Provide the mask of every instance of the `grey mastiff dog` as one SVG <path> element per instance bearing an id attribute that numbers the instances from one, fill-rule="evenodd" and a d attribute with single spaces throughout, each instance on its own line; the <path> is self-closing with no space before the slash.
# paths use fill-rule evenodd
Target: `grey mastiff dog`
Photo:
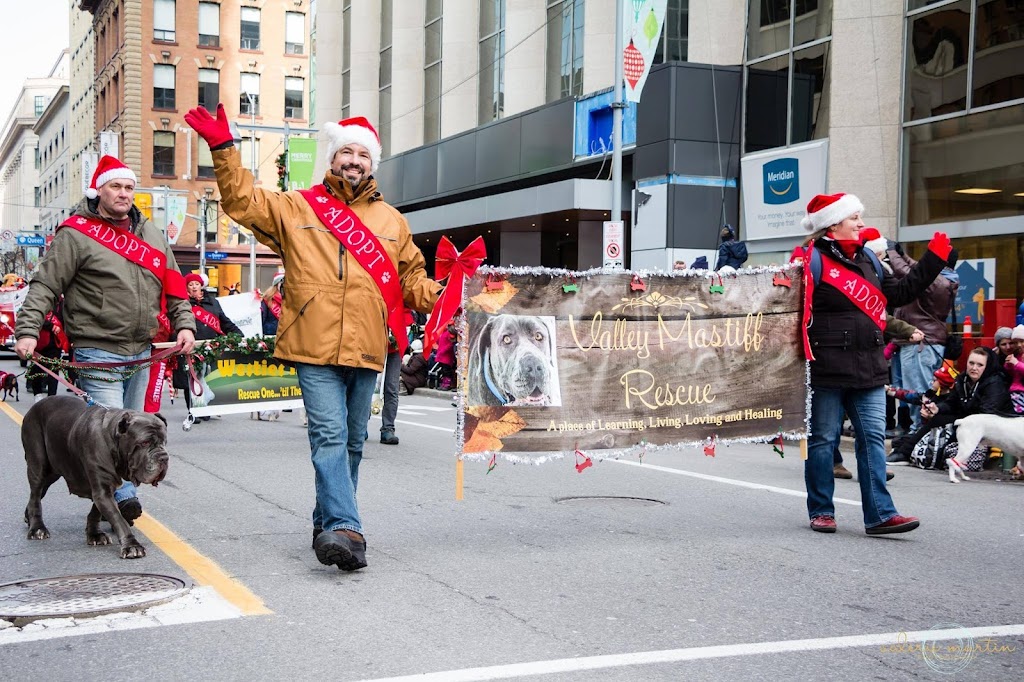
<path id="1" fill-rule="evenodd" d="M 157 414 L 87 405 L 83 400 L 69 396 L 53 396 L 34 405 L 25 416 L 21 431 L 31 495 L 25 513 L 29 539 L 43 540 L 50 536 L 42 518 L 41 500 L 51 485 L 63 476 L 70 493 L 94 501 L 86 519 L 86 542 L 90 546 L 110 544 L 110 538 L 98 529 L 101 516 L 106 519 L 117 536 L 123 560 L 145 557 L 145 549 L 134 537 L 127 521 L 123 518 L 113 497 L 122 480 L 156 485 L 165 477 L 168 465 L 166 420 Z"/>

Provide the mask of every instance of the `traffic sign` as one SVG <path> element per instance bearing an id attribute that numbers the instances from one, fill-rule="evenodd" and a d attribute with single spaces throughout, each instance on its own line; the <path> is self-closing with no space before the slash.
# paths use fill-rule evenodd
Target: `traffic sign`
<path id="1" fill-rule="evenodd" d="M 216 251 L 211 251 L 206 253 L 206 259 L 210 261 L 222 261 L 228 259 L 228 254 L 224 252 Z"/>
<path id="2" fill-rule="evenodd" d="M 39 246 L 45 246 L 46 242 L 45 235 L 39 234 L 19 234 L 17 237 L 17 246 L 30 246 L 34 247 Z"/>
<path id="3" fill-rule="evenodd" d="M 8 229 L 0 232 L 0 240 L 5 241 L 14 240 L 15 236 L 14 232 Z"/>
<path id="4" fill-rule="evenodd" d="M 613 269 L 623 269 L 622 253 L 623 249 L 624 225 L 624 221 L 604 221 L 603 226 L 603 234 L 604 250 L 603 267 Z"/>

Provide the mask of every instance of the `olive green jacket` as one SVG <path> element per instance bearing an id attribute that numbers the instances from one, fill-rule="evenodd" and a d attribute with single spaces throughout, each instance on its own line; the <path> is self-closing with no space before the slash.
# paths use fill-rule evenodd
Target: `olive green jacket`
<path id="1" fill-rule="evenodd" d="M 59 229 L 31 281 L 28 295 L 18 315 L 15 336 L 37 338 L 45 317 L 62 293 L 65 298 L 63 308 L 65 330 L 71 343 L 77 348 L 95 348 L 121 355 L 136 355 L 148 349 L 158 329 L 157 317 L 161 310 L 162 284 L 151 273 L 89 237 L 73 229 Z M 130 212 L 132 233 L 165 254 L 167 269 L 178 269 L 174 256 L 161 231 L 149 221 L 133 206 Z M 167 314 L 175 334 L 182 329 L 196 330 L 195 318 L 188 301 L 168 296 Z M 101 220 L 96 212 L 97 200 L 82 199 L 73 214 Z"/>

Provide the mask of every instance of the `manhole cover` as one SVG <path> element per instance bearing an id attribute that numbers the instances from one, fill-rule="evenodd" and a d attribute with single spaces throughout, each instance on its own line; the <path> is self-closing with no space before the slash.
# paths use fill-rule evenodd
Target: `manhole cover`
<path id="1" fill-rule="evenodd" d="M 576 496 L 570 497 L 555 498 L 555 503 L 568 503 L 608 507 L 625 507 L 667 505 L 667 503 L 663 501 L 651 498 L 632 497 L 620 496 Z"/>
<path id="2" fill-rule="evenodd" d="M 133 611 L 169 601 L 183 594 L 187 590 L 184 581 L 173 577 L 149 574 L 109 573 L 69 576 L 21 581 L 0 585 L 0 619 L 11 620 L 18 626 L 37 619 L 59 617 L 87 617 L 122 611 Z"/>

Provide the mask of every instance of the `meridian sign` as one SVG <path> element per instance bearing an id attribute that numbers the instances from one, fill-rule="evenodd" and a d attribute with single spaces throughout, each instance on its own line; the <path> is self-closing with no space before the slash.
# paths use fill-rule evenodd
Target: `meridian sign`
<path id="1" fill-rule="evenodd" d="M 741 159 L 741 182 L 743 205 L 744 231 L 747 241 L 785 237 L 804 237 L 807 233 L 800 223 L 806 214 L 805 207 L 813 196 L 824 193 L 827 185 L 828 139 L 749 155 Z"/>

